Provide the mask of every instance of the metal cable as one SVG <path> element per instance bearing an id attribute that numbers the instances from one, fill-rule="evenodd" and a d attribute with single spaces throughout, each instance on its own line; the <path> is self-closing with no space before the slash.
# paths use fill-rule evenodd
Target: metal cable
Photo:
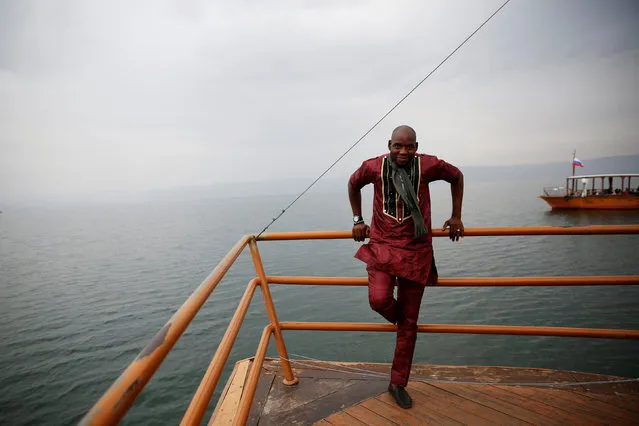
<path id="1" fill-rule="evenodd" d="M 265 226 L 262 230 L 256 237 L 257 239 L 294 204 L 307 192 L 327 173 L 371 132 L 407 98 L 464 45 L 483 27 L 511 1 L 507 0 L 497 9 L 480 25 L 469 35 L 431 71 L 420 81 L 390 109 L 354 143 L 341 155 L 305 189 L 287 206 Z"/>

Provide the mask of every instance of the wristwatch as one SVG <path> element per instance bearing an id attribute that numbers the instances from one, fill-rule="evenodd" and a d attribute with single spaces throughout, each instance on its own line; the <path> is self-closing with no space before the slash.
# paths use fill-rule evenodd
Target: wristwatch
<path id="1" fill-rule="evenodd" d="M 364 222 L 364 220 L 362 216 L 355 216 L 354 215 L 353 220 L 354 225 L 363 224 Z"/>

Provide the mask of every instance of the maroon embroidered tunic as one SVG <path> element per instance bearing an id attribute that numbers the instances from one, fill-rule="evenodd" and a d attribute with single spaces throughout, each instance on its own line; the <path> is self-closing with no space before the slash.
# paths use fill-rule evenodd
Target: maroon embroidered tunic
<path id="1" fill-rule="evenodd" d="M 437 280 L 436 268 L 432 268 L 433 260 L 430 196 L 428 185 L 432 181 L 442 180 L 454 183 L 460 174 L 459 169 L 434 156 L 423 154 L 417 154 L 408 166 L 412 182 L 425 223 L 428 234 L 418 239 L 414 239 L 414 226 L 409 207 L 405 205 L 392 184 L 391 169 L 386 154 L 363 162 L 350 178 L 350 183 L 356 188 L 360 188 L 370 183 L 374 184 L 373 216 L 371 223 L 371 234 L 369 243 L 361 246 L 354 257 L 366 263 L 371 268 L 426 285 L 435 285 Z"/>

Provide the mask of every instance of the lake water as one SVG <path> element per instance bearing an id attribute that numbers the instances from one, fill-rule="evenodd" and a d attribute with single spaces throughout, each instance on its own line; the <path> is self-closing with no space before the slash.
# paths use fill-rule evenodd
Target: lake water
<path id="1" fill-rule="evenodd" d="M 16 425 L 38 424 L 65 425 L 77 422 L 243 234 L 257 231 L 294 197 L 290 196 L 264 196 L 255 198 L 170 200 L 64 208 L 6 210 L 0 217 L 0 397 L 1 423 Z M 639 288 L 629 287 L 519 288 L 427 288 L 420 315 L 421 323 L 456 323 L 627 328 L 639 329 Z M 456 245 L 445 239 L 435 239 L 435 250 L 440 276 L 639 275 L 639 236 L 468 237 Z M 639 341 L 513 336 L 419 335 L 414 362 L 459 365 L 498 365 L 554 368 L 639 377 Z M 201 379 L 249 279 L 255 275 L 248 252 L 241 256 L 194 320 L 128 414 L 122 424 L 178 424 Z M 538 197 L 540 183 L 519 182 L 504 184 L 467 184 L 464 206 L 465 227 L 553 225 L 639 224 L 637 212 L 598 212 L 552 213 Z M 267 275 L 298 275 L 365 276 L 364 265 L 352 257 L 358 246 L 354 241 L 314 241 L 306 242 L 262 242 L 260 246 Z M 280 320 L 321 321 L 383 321 L 368 307 L 366 288 L 274 286 L 272 291 Z M 388 333 L 285 332 L 288 353 L 327 360 L 391 362 L 395 335 Z M 346 194 L 339 189 L 333 193 L 308 193 L 271 228 L 278 231 L 348 229 L 352 219 Z M 216 399 L 235 361 L 253 355 L 267 318 L 258 289 L 214 398 Z M 440 226 L 450 213 L 450 197 L 447 185 L 433 184 L 433 226 Z M 370 218 L 370 190 L 365 200 L 365 217 Z M 268 356 L 277 354 L 272 343 Z"/>

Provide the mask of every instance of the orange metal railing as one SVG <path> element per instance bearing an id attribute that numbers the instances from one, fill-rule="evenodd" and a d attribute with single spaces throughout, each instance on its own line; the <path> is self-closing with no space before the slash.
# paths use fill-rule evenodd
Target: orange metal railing
<path id="1" fill-rule="evenodd" d="M 380 323 L 309 322 L 279 322 L 268 284 L 363 286 L 367 285 L 367 278 L 333 277 L 266 276 L 255 237 L 250 235 L 242 238 L 227 254 L 212 272 L 152 339 L 85 416 L 81 423 L 89 425 L 116 424 L 122 419 L 176 342 L 245 247 L 249 246 L 257 276 L 250 281 L 206 372 L 182 420 L 181 425 L 197 425 L 201 423 L 214 392 L 257 287 L 261 288 L 269 320 L 258 346 L 233 424 L 242 425 L 247 419 L 271 335 L 274 336 L 284 375 L 284 383 L 291 386 L 298 382 L 291 367 L 281 330 L 367 331 L 384 332 L 395 331 L 395 325 Z M 418 331 L 424 333 L 450 333 L 561 336 L 625 339 L 639 339 L 639 330 L 602 329 L 557 327 L 511 326 L 449 324 L 419 324 Z M 438 286 L 447 287 L 474 286 L 578 286 L 601 285 L 639 285 L 639 276 L 573 276 L 560 277 L 439 278 Z M 465 236 L 591 235 L 639 234 L 639 225 L 615 226 L 474 228 L 466 229 Z M 334 239 L 351 239 L 351 231 L 316 231 L 312 232 L 283 232 L 263 234 L 259 241 Z M 449 235 L 445 231 L 433 230 L 433 236 L 440 237 Z"/>

